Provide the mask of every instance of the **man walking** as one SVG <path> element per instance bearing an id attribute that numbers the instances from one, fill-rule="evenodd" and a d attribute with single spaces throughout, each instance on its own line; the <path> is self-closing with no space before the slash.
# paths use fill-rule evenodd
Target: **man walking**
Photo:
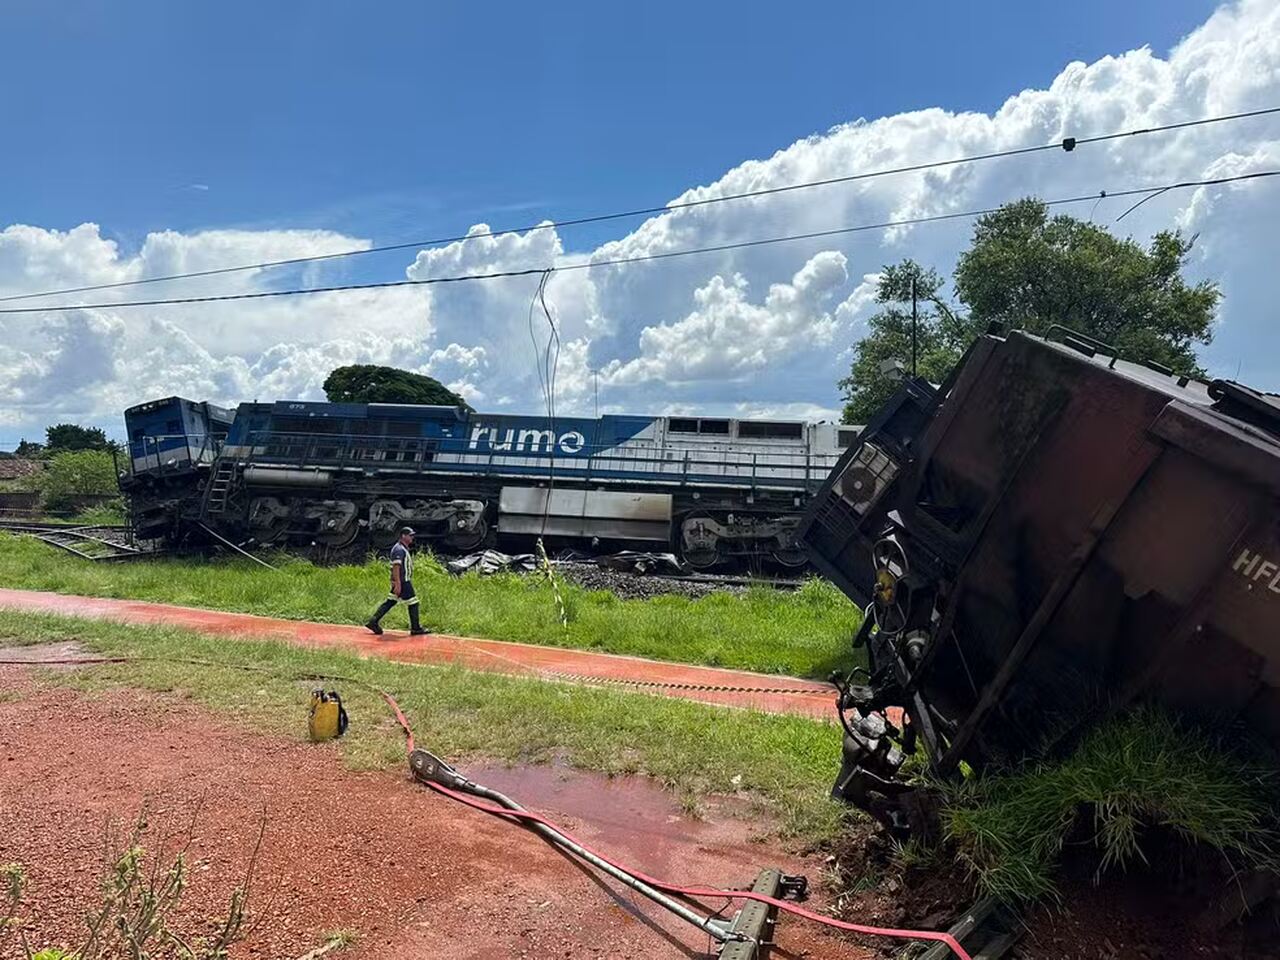
<path id="1" fill-rule="evenodd" d="M 415 531 L 407 526 L 401 529 L 399 539 L 390 550 L 390 594 L 377 609 L 371 620 L 365 626 L 376 635 L 384 633 L 379 621 L 399 602 L 404 602 L 408 607 L 412 635 L 424 635 L 429 633 L 421 627 L 419 617 L 419 600 L 412 585 L 413 558 L 410 549 L 414 541 Z"/>

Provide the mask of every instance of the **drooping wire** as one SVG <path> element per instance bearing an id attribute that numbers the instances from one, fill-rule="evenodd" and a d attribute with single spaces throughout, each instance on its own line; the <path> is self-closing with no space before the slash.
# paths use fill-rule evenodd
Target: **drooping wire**
<path id="1" fill-rule="evenodd" d="M 558 362 L 561 348 L 561 339 L 553 313 L 546 300 L 546 288 L 553 269 L 548 269 L 538 289 L 538 298 L 550 331 L 547 356 L 548 364 L 548 382 L 549 416 L 551 428 L 554 432 L 556 412 Z M 551 464 L 554 475 L 554 456 Z M 554 340 L 554 355 L 551 345 Z"/>
<path id="2" fill-rule="evenodd" d="M 544 388 L 549 430 L 552 438 L 548 463 L 548 485 L 542 524 L 542 536 L 545 536 L 549 520 L 550 504 L 555 482 L 555 452 L 558 445 L 558 433 L 556 425 L 556 383 L 561 343 L 558 328 L 551 310 L 547 303 L 545 293 L 553 269 L 547 269 L 543 274 L 535 293 L 535 301 L 540 305 L 548 327 L 548 337 L 542 360 Z"/>
<path id="3" fill-rule="evenodd" d="M 1100 192 L 1097 199 L 1094 204 L 1090 209 L 1088 220 L 1092 223 L 1093 219 L 1098 207 L 1103 200 L 1106 199 L 1106 190 Z"/>
<path id="4" fill-rule="evenodd" d="M 334 252 L 151 277 L 0 297 L 0 303 L 198 278 L 305 264 L 414 248 L 422 248 L 469 241 L 481 237 L 493 237 L 612 221 L 846 183 L 1061 149 L 1069 153 L 1081 146 L 1275 114 L 1280 112 L 1280 106 L 1233 114 L 1216 116 L 1083 138 L 1068 137 L 1049 143 L 882 169 L 735 193 L 568 219 L 550 221 L 493 231 L 393 243 Z"/>
<path id="5" fill-rule="evenodd" d="M 535 372 L 537 376 L 540 389 L 540 395 L 544 405 L 548 405 L 548 389 L 543 358 L 543 349 L 539 344 L 535 330 L 534 313 L 538 303 L 538 295 L 536 291 L 530 301 L 528 312 L 528 329 L 533 349 Z M 540 279 L 538 289 L 542 286 L 544 280 Z M 544 278 L 546 271 L 541 271 Z"/>
<path id="6" fill-rule="evenodd" d="M 539 275 L 551 269 L 559 271 L 584 270 L 664 260 L 895 228 L 970 219 L 999 212 L 1000 206 L 964 211 L 847 226 L 818 231 L 745 240 L 665 252 L 587 261 L 544 267 L 428 278 L 337 285 L 209 296 L 26 307 L 0 308 L 0 315 L 52 313 L 91 309 L 107 309 L 239 301 L 335 292 L 435 285 Z M 1104 194 L 1107 199 L 1161 194 L 1176 190 L 1254 180 L 1280 176 L 1279 169 L 1223 177 L 1184 181 L 1156 186 L 1101 192 L 1043 201 L 1044 206 L 1051 207 L 1095 201 Z"/>
<path id="7" fill-rule="evenodd" d="M 529 330 L 534 349 L 534 361 L 547 412 L 547 426 L 550 436 L 548 452 L 548 482 L 545 490 L 541 530 L 536 542 L 538 558 L 554 596 L 562 628 L 568 630 L 568 611 L 545 546 L 555 479 L 555 455 L 559 440 L 555 419 L 556 378 L 561 344 L 559 332 L 551 309 L 546 300 L 546 286 L 554 269 L 548 268 L 543 270 L 529 307 Z M 534 325 L 535 307 L 540 307 L 548 327 L 546 346 L 540 348 Z"/>
<path id="8" fill-rule="evenodd" d="M 1116 218 L 1115 222 L 1119 222 L 1131 213 L 1149 201 L 1167 192 L 1170 188 L 1162 188 L 1151 193 L 1134 203 Z"/>

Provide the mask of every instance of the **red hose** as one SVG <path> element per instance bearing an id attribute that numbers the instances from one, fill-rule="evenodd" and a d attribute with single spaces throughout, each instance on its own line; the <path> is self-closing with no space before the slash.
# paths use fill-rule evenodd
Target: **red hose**
<path id="1" fill-rule="evenodd" d="M 545 817 L 529 811 L 517 811 L 486 802 L 435 783 L 425 782 L 432 790 L 475 809 L 516 822 L 535 822 L 554 829 L 598 858 L 658 889 L 684 897 L 749 900 L 759 902 L 819 924 L 844 931 L 885 938 L 918 940 L 945 943 L 959 960 L 973 960 L 970 955 L 950 933 L 876 927 L 837 920 L 802 908 L 793 903 L 753 892 L 682 886 L 648 876 L 595 850 Z M 0 659 L 0 664 L 37 665 L 109 664 L 129 662 L 134 659 L 148 659 L 239 668 L 243 665 L 165 658 L 96 657 L 36 660 Z M 325 677 L 308 673 L 307 678 L 338 679 L 363 685 L 374 690 L 383 698 L 393 712 L 406 737 L 406 750 L 410 755 L 415 748 L 414 732 L 395 698 L 386 691 L 350 677 Z M 267 672 L 264 668 L 247 668 Z"/>
<path id="2" fill-rule="evenodd" d="M 421 781 L 432 790 L 475 809 L 514 821 L 536 822 L 553 829 L 606 863 L 658 889 L 685 897 L 753 900 L 820 924 L 849 932 L 887 938 L 942 942 L 961 960 L 973 960 L 967 952 L 950 933 L 876 927 L 837 920 L 805 909 L 790 902 L 749 891 L 733 891 L 710 888 L 686 887 L 652 877 L 591 848 L 588 844 L 541 815 L 528 811 L 518 811 L 487 802 L 429 781 Z M 379 693 L 392 709 L 405 734 L 407 753 L 412 754 L 415 742 L 412 729 L 394 697 L 379 688 Z"/>
<path id="3" fill-rule="evenodd" d="M 649 876 L 629 866 L 618 862 L 594 849 L 556 824 L 538 814 L 527 811 L 518 811 L 486 802 L 435 783 L 425 782 L 426 786 L 450 798 L 481 811 L 517 821 L 535 822 L 552 828 L 600 859 L 658 889 L 685 897 L 691 897 L 750 900 L 763 903 L 814 922 L 845 931 L 886 938 L 920 940 L 944 943 L 961 960 L 973 960 L 954 937 L 947 933 L 876 927 L 837 920 L 805 909 L 790 902 L 749 891 L 736 891 L 696 887 L 685 887 Z"/>

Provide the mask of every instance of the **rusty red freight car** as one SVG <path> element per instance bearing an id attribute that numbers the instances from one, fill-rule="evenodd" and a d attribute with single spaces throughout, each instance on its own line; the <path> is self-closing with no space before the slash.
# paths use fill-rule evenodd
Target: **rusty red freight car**
<path id="1" fill-rule="evenodd" d="M 897 775 L 903 747 L 923 740 L 936 772 L 1051 752 L 1109 712 L 1145 698 L 1201 718 L 1239 720 L 1280 748 L 1280 398 L 1229 381 L 1197 382 L 1157 366 L 1128 362 L 1100 343 L 1058 327 L 1045 340 L 1020 333 L 980 337 L 942 388 L 909 379 L 843 456 L 802 519 L 802 535 L 814 563 L 868 613 L 855 642 L 868 648 L 869 667 L 843 683 L 844 762 L 834 793 L 874 811 L 886 822 L 905 829 L 908 805 Z M 905 708 L 905 729 L 896 732 L 881 715 L 889 705 Z"/>

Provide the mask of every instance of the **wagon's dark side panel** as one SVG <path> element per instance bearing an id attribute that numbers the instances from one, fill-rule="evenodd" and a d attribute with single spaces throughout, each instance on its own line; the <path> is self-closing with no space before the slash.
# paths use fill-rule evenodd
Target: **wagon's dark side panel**
<path id="1" fill-rule="evenodd" d="M 1280 746 L 1280 441 L 1267 427 L 1271 398 L 1235 393 L 1236 411 L 1247 405 L 1252 423 L 1228 415 L 1230 392 L 1016 333 L 1005 339 L 987 337 L 967 358 L 949 393 L 921 415 L 917 433 L 867 431 L 866 440 L 901 453 L 900 471 L 872 510 L 855 517 L 841 493 L 840 470 L 867 458 L 850 449 L 808 510 L 803 536 L 818 566 L 858 602 L 868 602 L 875 575 L 869 544 L 888 534 L 901 548 L 915 581 L 910 594 L 933 608 L 904 619 L 933 631 L 928 653 L 910 679 L 950 726 L 940 765 L 1021 757 L 1047 748 L 1095 717 L 1142 696 L 1206 718 L 1243 717 Z"/>

